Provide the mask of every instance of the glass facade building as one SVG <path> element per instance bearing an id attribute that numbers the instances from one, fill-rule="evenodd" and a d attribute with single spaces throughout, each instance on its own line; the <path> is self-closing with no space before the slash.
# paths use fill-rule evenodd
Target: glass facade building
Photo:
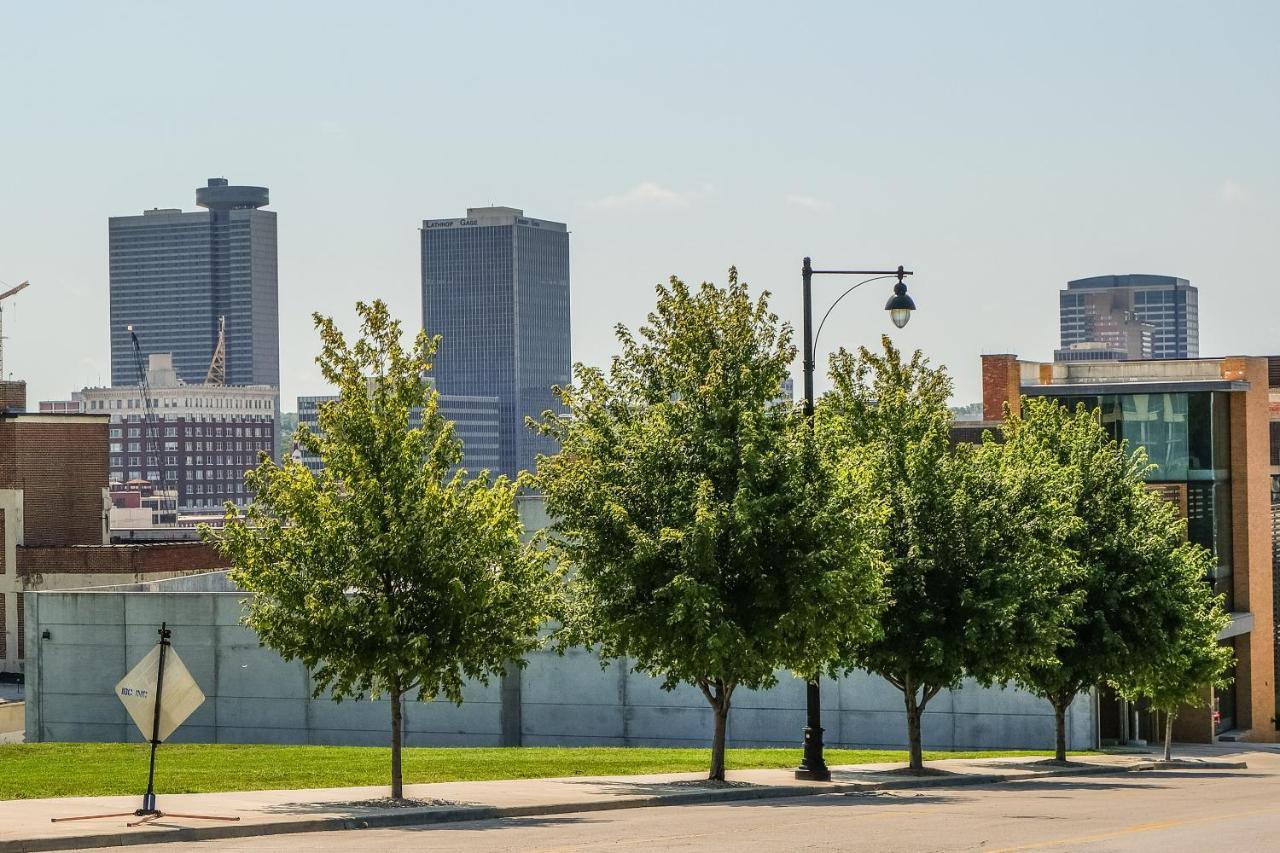
<path id="1" fill-rule="evenodd" d="M 152 353 L 171 353 L 179 377 L 188 384 L 203 383 L 218 340 L 219 317 L 226 318 L 226 385 L 279 385 L 279 344 L 276 213 L 259 209 L 268 203 L 267 188 L 232 186 L 219 177 L 197 191 L 197 204 L 207 210 L 186 213 L 175 209 L 155 209 L 139 215 L 109 218 L 111 382 L 115 386 L 138 384 L 139 376 L 128 326 L 136 331 L 144 360 Z"/>
<path id="2" fill-rule="evenodd" d="M 568 384 L 571 370 L 569 244 L 567 227 L 562 223 L 534 219 L 511 207 L 470 208 L 465 218 L 425 220 L 421 232 L 421 264 L 424 329 L 442 338 L 432 373 L 443 395 L 496 397 L 499 405 L 499 473 L 510 475 L 535 468 L 537 454 L 555 452 L 554 443 L 526 428 L 525 419 L 560 409 L 551 386 Z"/>
<path id="3" fill-rule="evenodd" d="M 1230 407 L 1227 391 L 1191 391 L 1187 392 L 1129 393 L 1058 397 L 1059 401 L 1073 409 L 1081 403 L 1095 412 L 1113 439 L 1127 442 L 1130 448 L 1143 448 L 1152 467 L 1146 473 L 1146 481 L 1180 506 L 1187 520 L 1189 539 L 1214 553 L 1216 564 L 1213 580 L 1215 590 L 1225 596 L 1228 611 L 1233 608 L 1231 474 L 1230 441 L 1231 432 Z"/>
<path id="4" fill-rule="evenodd" d="M 1188 280 L 1169 276 L 1141 274 L 1099 276 L 1069 281 L 1066 290 L 1060 291 L 1060 334 L 1062 352 L 1086 343 L 1104 343 L 1129 352 L 1128 358 L 1185 359 L 1198 357 L 1198 291 Z M 1140 344 L 1130 339 L 1149 334 L 1149 340 Z"/>
<path id="5" fill-rule="evenodd" d="M 1229 686 L 1219 689 L 1205 685 L 1202 705 L 1183 708 L 1173 721 L 1173 739 L 1190 742 L 1210 742 L 1220 735 L 1228 739 L 1280 742 L 1280 654 L 1280 630 L 1275 617 L 1280 611 L 1280 566 L 1272 482 L 1275 439 L 1270 425 L 1278 418 L 1271 387 L 1280 385 L 1280 362 L 1250 355 L 1205 359 L 1052 362 L 1023 361 L 1008 353 L 982 356 L 984 427 L 997 424 L 1006 405 L 1016 413 L 1025 397 L 1050 397 L 1072 407 L 1082 404 L 1094 414 L 1112 437 L 1144 451 L 1150 466 L 1144 473 L 1148 488 L 1175 505 L 1186 520 L 1186 539 L 1207 549 L 1214 559 L 1206 580 L 1221 597 L 1228 619 L 1217 640 L 1233 649 L 1236 661 Z M 1154 718 L 1102 690 L 1099 703 L 1099 738 L 1120 742 L 1147 737 L 1158 728 Z"/>

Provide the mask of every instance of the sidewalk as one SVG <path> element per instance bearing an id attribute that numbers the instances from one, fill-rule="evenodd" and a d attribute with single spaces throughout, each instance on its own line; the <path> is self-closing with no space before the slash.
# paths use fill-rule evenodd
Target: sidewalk
<path id="1" fill-rule="evenodd" d="M 125 827 L 126 818 L 103 818 L 52 824 L 49 818 L 133 811 L 140 803 L 140 796 L 0 801 L 0 853 L 73 849 L 315 831 L 383 827 L 652 806 L 907 788 L 986 784 L 1053 775 L 1102 774 L 1152 768 L 1151 755 L 1089 755 L 1076 767 L 1046 767 L 1035 758 L 944 760 L 927 764 L 937 774 L 919 778 L 891 772 L 902 764 L 861 765 L 832 768 L 832 783 L 798 782 L 789 770 L 743 770 L 730 772 L 727 784 L 712 785 L 699 773 L 419 784 L 405 786 L 405 797 L 420 802 L 411 806 L 387 807 L 385 787 L 363 787 L 169 795 L 159 794 L 159 809 L 173 812 L 240 817 L 236 823 L 171 817 L 134 830 Z"/>

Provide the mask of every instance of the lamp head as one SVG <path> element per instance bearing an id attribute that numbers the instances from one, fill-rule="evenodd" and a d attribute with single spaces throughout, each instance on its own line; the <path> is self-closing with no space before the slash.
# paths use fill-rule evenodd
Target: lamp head
<path id="1" fill-rule="evenodd" d="M 915 303 L 907 293 L 907 288 L 904 282 L 905 272 L 900 265 L 898 272 L 898 281 L 894 287 L 894 295 L 887 301 L 885 308 L 890 314 L 891 320 L 897 328 L 903 328 L 909 320 L 912 312 L 916 309 Z"/>

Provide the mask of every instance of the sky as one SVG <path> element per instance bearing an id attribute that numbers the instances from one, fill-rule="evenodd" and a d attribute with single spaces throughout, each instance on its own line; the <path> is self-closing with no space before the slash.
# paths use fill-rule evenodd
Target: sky
<path id="1" fill-rule="evenodd" d="M 883 310 L 890 284 L 872 283 L 840 304 L 823 332 L 821 364 L 832 346 L 874 345 L 883 333 L 949 367 L 958 404 L 980 398 L 979 355 L 1004 351 L 1047 361 L 1058 341 L 1056 292 L 1071 278 L 1140 271 L 1189 278 L 1200 290 L 1201 355 L 1279 353 L 1280 253 L 1280 4 L 1269 2 L 772 2 L 283 2 L 6 2 L 0 2 L 0 282 L 33 284 L 4 306 L 5 373 L 27 380 L 29 401 L 66 398 L 76 389 L 109 381 L 107 218 L 158 206 L 194 209 L 194 190 L 212 176 L 269 188 L 278 215 L 282 394 L 287 411 L 298 395 L 324 392 L 311 313 L 318 310 L 352 328 L 355 301 L 382 297 L 412 331 L 421 317 L 418 229 L 423 219 L 461 216 L 469 206 L 508 205 L 571 227 L 573 358 L 602 366 L 615 351 L 614 325 L 639 326 L 667 277 L 724 283 L 730 265 L 799 329 L 801 259 L 809 254 L 818 268 L 909 268 L 917 312 L 905 330 L 894 330 Z M 828 278 L 814 285 L 819 314 L 848 281 Z"/>

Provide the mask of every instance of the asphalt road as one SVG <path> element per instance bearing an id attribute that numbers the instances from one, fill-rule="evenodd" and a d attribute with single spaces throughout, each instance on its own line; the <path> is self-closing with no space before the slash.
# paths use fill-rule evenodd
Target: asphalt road
<path id="1" fill-rule="evenodd" d="M 666 850 L 731 851 L 863 850 L 882 851 L 1013 851 L 1017 850 L 1160 851 L 1280 851 L 1280 753 L 1249 752 L 1249 770 L 1203 770 L 1146 772 L 1115 776 L 1062 778 L 980 787 L 849 796 L 835 795 L 735 804 L 638 809 L 443 825 L 418 828 L 284 835 L 241 840 L 148 846 L 139 850 L 202 853 L 206 851 L 404 851 L 629 851 Z"/>

